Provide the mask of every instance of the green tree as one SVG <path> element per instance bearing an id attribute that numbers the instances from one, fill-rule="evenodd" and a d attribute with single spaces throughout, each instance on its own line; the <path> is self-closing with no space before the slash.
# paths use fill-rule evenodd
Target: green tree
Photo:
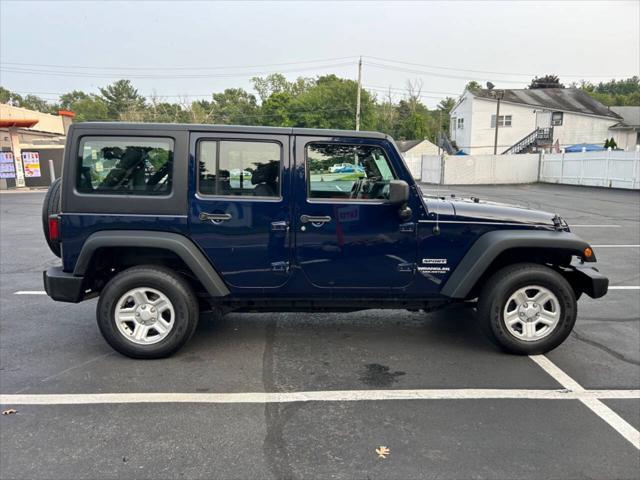
<path id="1" fill-rule="evenodd" d="M 257 103 L 256 97 L 241 88 L 230 88 L 223 91 L 225 92 L 212 94 L 212 101 L 199 101 L 198 104 L 202 112 L 208 112 L 207 118 L 213 123 L 224 124 L 255 124 L 259 117 L 259 109 Z"/>
<path id="2" fill-rule="evenodd" d="M 145 99 L 133 86 L 129 80 L 122 79 L 115 82 L 105 87 L 100 88 L 101 97 L 106 104 L 110 118 L 115 119 L 120 119 L 123 114 L 134 111 L 142 111 L 145 107 Z"/>
<path id="3" fill-rule="evenodd" d="M 107 105 L 103 99 L 94 94 L 90 94 L 83 97 L 79 97 L 72 102 L 67 104 L 64 108 L 70 110 L 75 113 L 74 120 L 78 122 L 87 121 L 102 121 L 111 119 Z"/>
<path id="4" fill-rule="evenodd" d="M 357 84 L 354 80 L 342 79 L 332 74 L 319 77 L 304 91 L 292 99 L 289 110 L 289 118 L 293 126 L 315 128 L 354 129 L 357 91 Z M 369 92 L 363 89 L 361 93 L 361 129 L 365 130 L 375 128 L 375 99 Z"/>
<path id="5" fill-rule="evenodd" d="M 465 89 L 473 93 L 480 91 L 482 88 L 481 84 L 474 80 L 472 80 L 466 84 Z"/>
<path id="6" fill-rule="evenodd" d="M 12 92 L 4 87 L 0 86 L 0 103 L 7 104 L 15 106 L 20 106 L 21 102 L 22 102 L 22 98 L 19 94 Z"/>
<path id="7" fill-rule="evenodd" d="M 557 75 L 549 74 L 541 77 L 537 77 L 537 76 L 533 79 L 528 87 L 530 89 L 560 88 L 566 88 L 560 81 L 559 77 Z"/>
<path id="8" fill-rule="evenodd" d="M 616 80 L 612 80 L 595 84 L 585 81 L 575 86 L 581 89 L 587 93 L 592 97 L 605 105 L 612 106 L 640 106 L 640 77 L 634 76 L 627 79 Z"/>

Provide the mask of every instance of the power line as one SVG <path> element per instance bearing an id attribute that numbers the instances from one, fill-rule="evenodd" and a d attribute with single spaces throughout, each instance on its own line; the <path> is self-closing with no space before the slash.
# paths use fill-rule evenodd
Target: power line
<path id="1" fill-rule="evenodd" d="M 396 60 L 381 58 L 382 57 L 367 56 L 366 58 L 377 60 L 390 63 L 394 63 L 421 67 L 446 70 L 475 73 L 499 75 L 533 77 L 537 76 L 539 74 L 531 73 L 501 72 L 496 71 L 469 69 L 445 66 L 432 65 Z M 634 75 L 611 75 L 575 74 L 559 73 L 555 74 L 562 77 L 589 78 L 602 78 L 625 77 L 630 77 Z"/>
<path id="2" fill-rule="evenodd" d="M 406 68 L 377 63 L 368 62 L 366 65 L 371 67 L 385 70 L 389 70 L 398 71 L 415 74 L 426 76 L 460 79 L 468 81 L 472 79 L 468 76 L 465 76 L 426 71 Z M 521 84 L 526 83 L 525 81 L 507 80 L 500 79 L 500 82 L 504 83 Z M 489 80 L 486 77 L 482 80 Z"/>
<path id="3" fill-rule="evenodd" d="M 236 69 L 253 68 L 257 68 L 304 64 L 315 63 L 322 63 L 350 59 L 352 60 L 358 58 L 355 56 L 348 56 L 344 57 L 336 57 L 324 59 L 302 61 L 278 63 L 250 65 L 220 66 L 168 66 L 152 67 L 148 66 L 136 67 L 118 66 L 120 67 L 106 66 L 67 65 L 44 64 L 13 62 L 0 62 L 0 65 L 13 65 L 21 67 L 45 67 L 67 69 L 75 69 L 112 70 L 205 70 Z"/>
<path id="4" fill-rule="evenodd" d="M 339 67 L 346 66 L 353 66 L 352 62 L 337 63 L 292 69 L 281 70 L 277 72 L 271 71 L 237 72 L 210 74 L 170 74 L 166 75 L 160 74 L 130 74 L 119 72 L 121 74 L 109 74 L 74 72 L 67 72 L 39 69 L 8 68 L 0 67 L 0 71 L 11 73 L 67 77 L 96 78 L 103 78 L 112 79 L 119 78 L 142 79 L 177 79 L 200 78 L 228 78 L 264 75 L 268 75 L 274 73 L 290 73 Z"/>

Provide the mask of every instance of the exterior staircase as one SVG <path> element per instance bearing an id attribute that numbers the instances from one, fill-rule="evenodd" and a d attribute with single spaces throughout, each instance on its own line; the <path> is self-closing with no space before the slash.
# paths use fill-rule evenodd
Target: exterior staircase
<path id="1" fill-rule="evenodd" d="M 553 144 L 553 127 L 546 128 L 538 128 L 514 144 L 502 153 L 505 154 L 513 154 L 526 153 L 532 151 L 536 151 L 539 147 Z"/>
<path id="2" fill-rule="evenodd" d="M 456 142 L 451 142 L 446 133 L 440 132 L 438 136 L 438 146 L 446 152 L 447 154 L 452 155 L 456 153 L 459 149 L 453 144 Z"/>

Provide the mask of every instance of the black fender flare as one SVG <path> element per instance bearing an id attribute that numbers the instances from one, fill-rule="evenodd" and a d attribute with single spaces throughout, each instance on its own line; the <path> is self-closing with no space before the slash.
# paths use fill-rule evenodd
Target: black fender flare
<path id="1" fill-rule="evenodd" d="M 493 261 L 504 251 L 515 248 L 528 248 L 558 250 L 574 255 L 583 256 L 583 250 L 590 245 L 572 233 L 564 231 L 534 230 L 497 230 L 486 233 L 478 238 L 461 260 L 442 288 L 440 294 L 452 298 L 462 299 L 466 297 Z M 595 255 L 591 255 L 588 261 L 595 261 Z"/>
<path id="2" fill-rule="evenodd" d="M 180 234 L 158 231 L 113 230 L 95 232 L 89 236 L 83 246 L 74 268 L 73 276 L 85 276 L 96 251 L 106 247 L 144 247 L 164 249 L 174 253 L 183 260 L 211 296 L 218 297 L 226 296 L 230 293 L 225 283 L 215 270 L 209 261 L 193 242 Z"/>

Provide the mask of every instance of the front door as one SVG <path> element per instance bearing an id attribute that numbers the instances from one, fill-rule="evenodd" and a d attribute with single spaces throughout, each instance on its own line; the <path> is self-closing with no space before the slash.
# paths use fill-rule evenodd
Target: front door
<path id="1" fill-rule="evenodd" d="M 194 133 L 191 138 L 190 149 L 193 161 L 193 189 L 190 196 L 190 222 L 192 238 L 209 259 L 216 270 L 232 288 L 273 288 L 284 284 L 289 276 L 290 238 L 289 135 L 248 135 Z"/>
<path id="2" fill-rule="evenodd" d="M 339 289 L 366 289 L 377 288 L 382 290 L 409 285 L 413 279 L 416 247 L 414 218 L 401 220 L 398 206 L 388 204 L 389 180 L 399 178 L 390 159 L 400 163 L 396 150 L 385 140 L 354 138 L 296 137 L 295 144 L 296 167 L 294 182 L 296 197 L 296 208 L 293 215 L 293 224 L 295 231 L 295 259 L 308 281 L 316 287 Z"/>

